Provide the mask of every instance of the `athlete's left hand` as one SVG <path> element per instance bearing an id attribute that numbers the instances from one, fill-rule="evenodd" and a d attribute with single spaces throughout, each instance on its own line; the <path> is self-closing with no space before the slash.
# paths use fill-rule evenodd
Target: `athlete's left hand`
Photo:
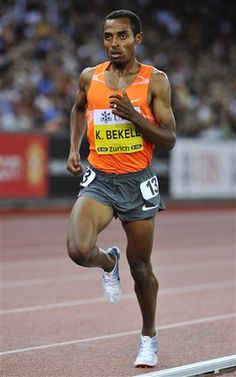
<path id="1" fill-rule="evenodd" d="M 124 88 L 122 91 L 122 96 L 118 94 L 113 94 L 108 98 L 110 99 L 109 103 L 113 114 L 125 119 L 132 121 L 133 118 L 136 112 Z"/>

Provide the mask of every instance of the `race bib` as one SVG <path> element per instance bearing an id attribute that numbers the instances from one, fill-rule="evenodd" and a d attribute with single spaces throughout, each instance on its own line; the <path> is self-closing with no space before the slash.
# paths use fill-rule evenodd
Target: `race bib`
<path id="1" fill-rule="evenodd" d="M 80 184 L 81 187 L 86 187 L 95 179 L 96 175 L 96 173 L 88 167 L 87 168 L 84 173 L 82 180 Z"/>
<path id="2" fill-rule="evenodd" d="M 149 200 L 159 194 L 159 186 L 158 181 L 156 176 L 154 176 L 149 179 L 145 181 L 140 184 L 140 188 L 142 195 L 145 200 Z"/>
<path id="3" fill-rule="evenodd" d="M 143 150 L 143 138 L 141 132 L 130 122 L 113 114 L 111 109 L 101 109 L 97 110 L 94 110 L 94 135 L 96 151 L 99 154 L 131 153 Z M 135 107 L 136 111 L 140 112 L 140 107 Z"/>

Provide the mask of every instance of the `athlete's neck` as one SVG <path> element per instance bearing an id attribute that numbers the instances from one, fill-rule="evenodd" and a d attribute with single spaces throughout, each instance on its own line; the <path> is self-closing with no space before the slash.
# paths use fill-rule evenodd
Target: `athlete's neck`
<path id="1" fill-rule="evenodd" d="M 135 59 L 136 60 L 126 63 L 111 63 L 110 68 L 111 72 L 112 71 L 120 77 L 132 75 L 137 74 L 140 70 L 140 63 Z"/>

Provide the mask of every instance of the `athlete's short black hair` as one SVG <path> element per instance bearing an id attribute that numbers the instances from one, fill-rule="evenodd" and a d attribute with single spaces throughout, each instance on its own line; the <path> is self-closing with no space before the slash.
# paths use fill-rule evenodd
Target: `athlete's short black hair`
<path id="1" fill-rule="evenodd" d="M 104 21 L 109 20 L 120 18 L 128 18 L 130 21 L 131 27 L 134 34 L 134 36 L 142 32 L 142 23 L 140 18 L 134 13 L 128 10 L 117 10 L 112 12 L 106 16 Z"/>

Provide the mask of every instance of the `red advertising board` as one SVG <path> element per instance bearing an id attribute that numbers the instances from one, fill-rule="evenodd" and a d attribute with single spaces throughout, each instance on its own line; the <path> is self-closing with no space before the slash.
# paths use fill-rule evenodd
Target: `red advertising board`
<path id="1" fill-rule="evenodd" d="M 48 178 L 47 174 L 48 160 L 48 140 L 46 135 L 30 134 L 22 134 L 0 133 L 0 198 L 34 198 L 45 197 L 48 192 Z"/>

